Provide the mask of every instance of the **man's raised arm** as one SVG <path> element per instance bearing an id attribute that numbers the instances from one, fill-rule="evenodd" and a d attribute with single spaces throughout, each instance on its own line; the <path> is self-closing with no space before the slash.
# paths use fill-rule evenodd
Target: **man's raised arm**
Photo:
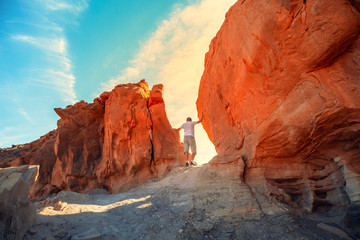
<path id="1" fill-rule="evenodd" d="M 201 113 L 201 117 L 200 118 L 197 122 L 197 124 L 201 122 L 202 122 L 203 118 L 203 113 Z"/>

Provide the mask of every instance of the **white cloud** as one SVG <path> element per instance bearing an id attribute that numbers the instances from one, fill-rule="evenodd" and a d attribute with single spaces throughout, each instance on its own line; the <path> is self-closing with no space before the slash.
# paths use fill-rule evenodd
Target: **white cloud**
<path id="1" fill-rule="evenodd" d="M 74 1 L 66 0 L 39 0 L 37 1 L 48 9 L 52 11 L 58 11 L 65 10 L 73 13 L 77 13 L 81 12 L 88 7 L 88 0 L 78 0 Z"/>
<path id="2" fill-rule="evenodd" d="M 48 73 L 52 78 L 54 80 L 53 83 L 57 90 L 62 93 L 64 101 L 69 103 L 74 104 L 77 100 L 76 94 L 74 90 L 75 81 L 75 77 L 71 73 L 53 70 L 49 68 Z"/>
<path id="3" fill-rule="evenodd" d="M 17 35 L 13 35 L 12 38 L 13 40 L 25 42 L 33 45 L 45 51 L 48 51 L 61 54 L 66 54 L 66 47 L 67 43 L 64 37 L 35 37 L 26 35 L 18 34 Z"/>
<path id="4" fill-rule="evenodd" d="M 110 80 L 102 85 L 103 90 L 111 90 L 116 84 L 131 82 L 138 82 L 141 78 L 154 77 L 151 79 L 146 79 L 152 84 L 163 83 L 165 88 L 165 100 L 168 117 L 173 127 L 179 127 L 186 117 L 190 115 L 193 119 L 197 118 L 196 108 L 195 104 L 198 92 L 199 85 L 204 66 L 204 58 L 211 40 L 216 34 L 224 20 L 226 12 L 237 0 L 201 0 L 195 4 L 184 7 L 179 7 L 173 11 L 168 19 L 164 20 L 150 38 L 143 42 L 136 56 L 130 62 L 128 68 L 124 69 L 118 77 Z M 208 139 L 202 127 L 198 124 L 196 132 L 199 155 L 197 161 L 202 162 L 207 162 L 215 153 L 214 148 Z"/>
<path id="5" fill-rule="evenodd" d="M 63 11 L 59 14 L 67 14 L 67 20 L 70 16 L 74 21 L 70 22 L 76 25 L 75 18 L 76 16 L 88 7 L 88 0 L 79 0 L 75 1 L 65 0 L 37 0 L 36 3 L 28 6 L 35 9 L 38 17 L 26 24 L 30 25 L 38 29 L 34 31 L 36 35 L 31 35 L 20 33 L 15 34 L 11 36 L 12 40 L 28 44 L 32 47 L 41 50 L 43 54 L 38 57 L 40 63 L 40 59 L 44 59 L 46 64 L 39 65 L 40 70 L 35 77 L 38 84 L 42 83 L 51 84 L 53 89 L 59 93 L 63 101 L 67 104 L 74 104 L 77 100 L 74 88 L 75 82 L 75 78 L 72 72 L 73 68 L 68 51 L 68 43 L 62 27 L 63 21 L 63 17 L 58 19 L 51 14 L 54 11 Z"/>
<path id="6" fill-rule="evenodd" d="M 3 116 L 0 120 L 0 147 L 9 146 L 15 143 L 29 142 L 39 137 L 39 133 L 44 134 L 55 127 L 58 117 L 51 109 L 58 106 L 65 106 L 76 102 L 77 98 L 74 88 L 75 80 L 68 42 L 65 30 L 77 25 L 76 21 L 80 13 L 86 9 L 90 0 L 36 0 L 32 1 L 23 0 L 13 4 L 18 8 L 13 11 L 14 14 L 7 14 L 3 20 L 5 24 L 2 30 L 2 40 L 3 46 L 0 46 L 0 58 L 9 59 L 0 68 L 2 84 L 0 99 L 4 103 L 0 107 Z"/>
<path id="7" fill-rule="evenodd" d="M 15 40 L 27 42 L 33 44 L 35 43 L 35 41 L 33 37 L 28 36 L 19 34 L 20 35 L 15 35 L 11 37 Z"/>
<path id="8" fill-rule="evenodd" d="M 75 82 L 75 78 L 72 73 L 72 68 L 71 61 L 68 56 L 67 46 L 67 42 L 64 36 L 53 37 L 53 36 L 40 37 L 36 37 L 20 34 L 11 36 L 13 40 L 27 43 L 43 51 L 45 57 L 50 59 L 49 64 L 50 64 L 49 69 L 42 69 L 42 77 L 46 77 L 46 82 L 50 83 L 56 87 L 54 89 L 61 93 L 64 102 L 74 104 L 77 100 L 74 88 Z"/>
<path id="9" fill-rule="evenodd" d="M 23 108 L 19 108 L 18 113 L 22 115 L 27 121 L 32 121 L 31 117 L 30 116 Z"/>

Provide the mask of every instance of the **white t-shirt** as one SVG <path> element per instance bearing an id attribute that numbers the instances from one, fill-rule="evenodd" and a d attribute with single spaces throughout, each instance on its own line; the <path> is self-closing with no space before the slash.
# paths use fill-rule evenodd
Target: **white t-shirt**
<path id="1" fill-rule="evenodd" d="M 184 129 L 184 136 L 193 136 L 194 138 L 194 127 L 197 123 L 197 121 L 188 121 L 190 122 L 185 122 L 180 128 Z"/>

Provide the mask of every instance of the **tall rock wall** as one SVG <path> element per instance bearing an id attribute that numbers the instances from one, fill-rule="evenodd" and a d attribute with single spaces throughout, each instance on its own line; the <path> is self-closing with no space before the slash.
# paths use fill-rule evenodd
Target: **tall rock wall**
<path id="1" fill-rule="evenodd" d="M 64 109 L 56 108 L 56 112 L 61 118 L 58 122 L 58 128 L 30 144 L 17 145 L 10 149 L 0 149 L 0 167 L 18 166 L 25 164 L 35 164 L 40 165 L 39 179 L 32 188 L 30 196 L 38 198 L 62 190 L 69 190 L 81 192 L 88 189 L 104 188 L 113 193 L 128 189 L 138 185 L 150 179 L 165 176 L 173 167 L 184 165 L 184 156 L 181 149 L 179 133 L 173 130 L 166 116 L 164 101 L 162 95 L 163 85 L 155 85 L 151 91 L 147 83 L 143 80 L 136 84 L 117 85 L 111 92 L 104 92 L 100 97 L 95 99 L 93 103 L 79 102 Z"/>
<path id="2" fill-rule="evenodd" d="M 115 192 L 128 189 L 155 177 L 163 176 L 167 173 L 175 166 L 179 166 L 183 158 L 178 133 L 173 130 L 167 118 L 165 110 L 165 105 L 162 97 L 163 85 L 155 85 L 151 92 L 148 88 L 148 84 L 143 81 L 135 85 L 131 84 L 117 86 L 112 92 L 106 94 L 106 98 L 104 120 L 104 134 L 103 157 L 101 162 L 97 170 L 97 175 L 100 183 L 108 188 L 111 192 Z"/>
<path id="3" fill-rule="evenodd" d="M 236 3 L 228 12 L 224 23 L 211 44 L 205 60 L 205 69 L 201 80 L 197 104 L 198 112 L 204 112 L 203 126 L 215 146 L 219 156 L 242 155 L 245 166 L 244 179 L 252 188 L 255 193 L 268 199 L 275 198 L 284 202 L 310 211 L 316 208 L 352 202 L 359 203 L 360 197 L 360 49 L 360 16 L 358 10 L 358 1 L 336 0 L 313 0 L 301 1 L 279 0 L 243 0 Z"/>

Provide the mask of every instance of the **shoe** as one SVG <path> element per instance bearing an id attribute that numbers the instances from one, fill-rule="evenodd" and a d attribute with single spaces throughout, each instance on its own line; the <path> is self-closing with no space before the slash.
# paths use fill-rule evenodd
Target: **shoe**
<path id="1" fill-rule="evenodd" d="M 189 165 L 189 162 L 186 162 L 186 167 L 190 166 Z"/>
<path id="2" fill-rule="evenodd" d="M 191 165 L 195 165 L 193 166 L 197 165 L 192 161 L 191 160 Z"/>

